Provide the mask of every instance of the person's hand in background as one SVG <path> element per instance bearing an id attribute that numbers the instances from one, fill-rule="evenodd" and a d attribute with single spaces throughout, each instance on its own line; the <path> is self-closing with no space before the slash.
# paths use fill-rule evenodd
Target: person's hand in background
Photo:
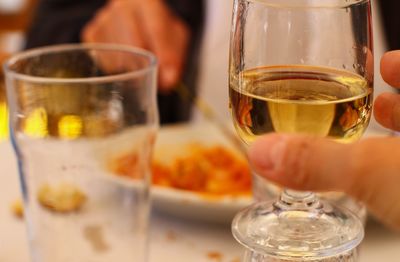
<path id="1" fill-rule="evenodd" d="M 337 143 L 328 139 L 303 136 L 299 135 L 271 134 L 263 137 L 256 141 L 250 149 L 249 154 L 250 163 L 258 174 L 283 186 L 298 190 L 327 191 L 343 191 L 357 199 L 364 202 L 372 213 L 384 223 L 400 230 L 400 138 L 391 137 L 385 138 L 374 138 L 364 139 L 356 143 L 346 145 Z M 385 127 L 395 130 L 400 131 L 400 95 L 396 94 L 386 93 L 377 98 L 374 106 L 376 119 Z M 400 51 L 394 51 L 384 55 L 381 61 L 381 73 L 385 81 L 394 87 L 400 88 L 400 75 L 398 71 L 400 67 Z"/>
<path id="2" fill-rule="evenodd" d="M 172 12 L 163 0 L 111 0 L 108 4 L 97 13 L 91 21 L 87 24 L 82 32 L 82 41 L 88 43 L 98 42 L 124 44 L 146 49 L 154 53 L 157 57 L 159 61 L 159 78 L 160 88 L 165 91 L 169 90 L 174 87 L 181 78 L 190 38 L 190 33 L 188 27 L 185 22 L 175 15 Z"/>
<path id="3" fill-rule="evenodd" d="M 10 55 L 10 53 L 6 52 L 0 50 L 0 64 L 3 64 Z M 0 70 L 0 81 L 4 81 L 3 77 L 4 75 L 4 74 L 3 70 Z M 5 83 L 0 83 L 0 88 L 2 88 L 1 85 Z"/>

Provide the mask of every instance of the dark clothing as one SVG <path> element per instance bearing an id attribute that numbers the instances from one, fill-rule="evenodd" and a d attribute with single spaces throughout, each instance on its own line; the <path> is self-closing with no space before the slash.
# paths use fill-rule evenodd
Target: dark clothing
<path id="1" fill-rule="evenodd" d="M 103 0 L 40 0 L 31 27 L 27 34 L 27 39 L 26 48 L 30 48 L 63 43 L 79 43 L 81 31 L 84 26 L 94 15 L 98 9 L 105 5 L 107 1 Z M 173 12 L 184 20 L 189 26 L 191 33 L 191 41 L 183 75 L 183 83 L 194 92 L 197 78 L 199 53 L 204 17 L 204 4 L 202 0 L 167 0 L 167 2 Z M 191 111 L 191 103 L 182 99 L 175 91 L 168 94 L 158 94 L 158 103 L 161 123 L 171 123 L 189 120 Z"/>
<path id="2" fill-rule="evenodd" d="M 26 48 L 40 47 L 41 46 L 65 43 L 75 43 L 80 42 L 80 33 L 85 24 L 92 18 L 95 13 L 95 11 L 104 5 L 106 1 L 102 0 L 87 0 L 83 1 L 79 0 L 41 0 L 39 3 L 30 28 L 27 34 L 27 39 Z"/>
<path id="3" fill-rule="evenodd" d="M 399 14 L 400 8 L 400 0 L 379 0 L 378 2 L 380 6 L 381 15 L 385 34 L 389 50 L 395 50 L 400 49 L 400 18 Z"/>

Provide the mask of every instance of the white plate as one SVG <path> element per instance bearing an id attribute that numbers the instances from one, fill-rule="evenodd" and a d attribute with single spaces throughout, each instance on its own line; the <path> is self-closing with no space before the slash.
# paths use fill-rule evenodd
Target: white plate
<path id="1" fill-rule="evenodd" d="M 153 206 L 155 209 L 177 216 L 192 219 L 210 222 L 225 223 L 230 223 L 234 215 L 240 210 L 251 204 L 252 200 L 251 196 L 206 197 L 194 192 L 157 186 L 153 186 L 152 190 Z M 157 137 L 157 141 L 155 149 L 155 160 L 167 163 L 177 156 L 182 154 L 188 144 L 193 142 L 205 145 L 223 145 L 231 149 L 239 155 L 240 154 L 234 147 L 230 141 L 226 139 L 222 133 L 214 126 L 210 124 L 203 124 L 199 125 L 182 125 L 163 127 L 160 130 Z"/>
<path id="2" fill-rule="evenodd" d="M 212 199 L 193 192 L 157 186 L 153 186 L 152 192 L 153 204 L 154 208 L 176 216 L 209 222 L 230 223 L 234 215 L 239 211 L 252 203 L 252 198 L 243 196 L 241 197 L 224 197 Z M 192 124 L 162 127 L 159 131 L 155 151 L 155 158 L 167 163 L 185 151 L 184 147 L 189 143 L 198 142 L 205 145 L 210 145 L 221 144 L 240 154 L 226 137 L 212 124 L 202 123 L 200 124 Z M 364 137 L 387 136 L 389 132 L 379 131 L 369 129 Z"/>

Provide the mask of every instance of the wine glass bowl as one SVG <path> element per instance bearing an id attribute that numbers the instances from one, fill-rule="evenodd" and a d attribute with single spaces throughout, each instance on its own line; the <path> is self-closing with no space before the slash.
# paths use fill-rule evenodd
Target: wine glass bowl
<path id="1" fill-rule="evenodd" d="M 343 143 L 349 143 L 359 140 L 367 127 L 371 116 L 373 93 L 373 66 L 371 8 L 369 0 L 336 0 L 318 1 L 296 0 L 235 0 L 232 23 L 229 70 L 229 88 L 230 104 L 234 125 L 239 135 L 245 144 L 249 145 L 260 136 L 271 132 L 310 135 L 316 137 L 324 137 Z M 355 249 L 363 239 L 363 226 L 360 220 L 353 212 L 324 200 L 320 200 L 314 193 L 284 190 L 277 201 L 268 203 L 258 203 L 239 213 L 234 220 L 232 227 L 235 238 L 250 250 L 251 255 L 246 258 L 252 261 L 264 261 L 265 257 L 274 257 L 282 259 L 322 259 L 349 254 L 349 261 L 356 261 Z"/>

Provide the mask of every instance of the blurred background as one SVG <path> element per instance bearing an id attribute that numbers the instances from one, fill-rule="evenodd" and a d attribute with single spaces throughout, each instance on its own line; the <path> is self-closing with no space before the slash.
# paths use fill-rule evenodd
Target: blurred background
<path id="1" fill-rule="evenodd" d="M 25 33 L 29 25 L 36 4 L 36 0 L 0 0 L 0 62 L 2 62 L 10 55 L 23 49 L 25 41 Z M 1 69 L 0 76 L 0 140 L 6 138 L 8 135 L 8 127 L 7 123 L 8 119 L 8 114 L 6 102 L 3 71 Z"/>
<path id="2" fill-rule="evenodd" d="M 175 84 L 183 83 L 186 88 L 209 106 L 219 120 L 231 125 L 228 103 L 228 57 L 231 14 L 233 0 L 197 0 L 193 1 L 181 0 L 170 0 L 165 2 L 173 15 L 188 25 L 189 36 L 189 45 L 180 77 Z M 45 0 L 0 0 L 0 62 L 11 54 L 23 49 L 46 45 L 81 41 L 81 33 L 89 23 L 96 22 L 97 11 L 113 2 L 121 2 L 125 0 L 112 0 L 72 1 L 59 0 L 55 1 Z M 166 124 L 190 121 L 198 122 L 207 121 L 202 111 L 197 108 L 192 101 L 187 101 L 180 96 L 176 89 L 172 88 L 168 93 L 159 92 L 158 97 L 162 124 Z M 379 58 L 386 49 L 393 49 L 393 45 L 387 46 L 384 28 L 388 27 L 388 22 L 382 19 L 379 1 L 373 1 L 375 56 L 375 95 L 387 90 L 392 90 L 382 80 L 379 73 Z M 7 117 L 7 110 L 3 80 L 3 75 L 1 72 L 0 103 L 0 140 L 8 136 Z M 373 133 L 389 131 L 379 127 L 373 119 L 368 131 Z M 146 21 L 138 20 L 137 25 L 139 29 L 146 27 Z M 115 37 L 115 42 L 120 43 L 128 42 Z M 114 38 L 107 38 L 103 42 L 113 42 Z M 95 42 L 101 39 L 96 37 Z"/>

